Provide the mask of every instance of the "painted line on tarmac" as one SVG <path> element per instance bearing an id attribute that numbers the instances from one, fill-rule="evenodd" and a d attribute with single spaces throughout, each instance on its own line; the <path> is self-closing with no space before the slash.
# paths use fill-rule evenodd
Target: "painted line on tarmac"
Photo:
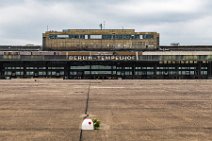
<path id="1" fill-rule="evenodd" d="M 88 114 L 89 102 L 90 93 L 91 87 L 91 83 L 89 83 L 88 91 L 86 97 L 85 111 L 84 114 L 87 115 Z M 80 133 L 79 137 L 80 135 L 79 140 L 79 141 L 83 141 L 83 131 L 81 128 Z"/>
<path id="2" fill-rule="evenodd" d="M 111 89 L 113 88 L 118 89 L 123 89 L 128 87 L 104 87 L 94 86 L 91 88 L 96 89 Z"/>
<path id="3" fill-rule="evenodd" d="M 124 86 L 117 87 L 113 87 L 109 86 L 111 87 L 104 86 L 106 87 L 102 86 L 92 86 L 93 89 L 144 89 L 144 87 L 129 87 L 131 86 L 127 87 L 122 87 Z"/>

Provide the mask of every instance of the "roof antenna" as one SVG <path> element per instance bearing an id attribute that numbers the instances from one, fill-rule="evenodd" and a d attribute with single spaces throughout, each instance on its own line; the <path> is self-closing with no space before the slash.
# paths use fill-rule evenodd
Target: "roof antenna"
<path id="1" fill-rule="evenodd" d="M 102 23 L 99 25 L 101 30 L 103 29 L 103 24 Z"/>

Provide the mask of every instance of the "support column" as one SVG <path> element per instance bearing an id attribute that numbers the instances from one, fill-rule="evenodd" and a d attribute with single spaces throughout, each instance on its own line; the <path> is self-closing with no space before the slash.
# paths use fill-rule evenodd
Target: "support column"
<path id="1" fill-rule="evenodd" d="M 3 79 L 4 75 L 3 68 L 3 63 L 0 63 L 0 79 Z"/>
<path id="2" fill-rule="evenodd" d="M 66 79 L 70 79 L 70 63 L 68 62 L 66 62 L 64 68 L 64 74 L 63 78 Z"/>
<path id="3" fill-rule="evenodd" d="M 46 76 L 45 76 L 47 79 L 48 75 L 48 62 L 45 62 L 45 66 L 46 68 L 45 73 L 46 71 Z"/>
<path id="4" fill-rule="evenodd" d="M 197 72 L 198 76 L 197 76 L 199 80 L 201 77 L 201 61 L 199 61 L 197 65 Z"/>
<path id="5" fill-rule="evenodd" d="M 154 72 L 153 76 L 154 74 L 153 78 L 156 79 L 157 79 L 157 65 L 158 67 L 157 63 L 155 63 L 154 68 Z"/>
<path id="6" fill-rule="evenodd" d="M 135 79 L 135 62 L 132 67 L 132 79 Z"/>
<path id="7" fill-rule="evenodd" d="M 179 79 L 179 66 L 180 65 L 176 64 L 175 68 L 174 72 L 175 70 L 175 79 Z"/>
<path id="8" fill-rule="evenodd" d="M 210 61 L 209 61 L 207 66 L 208 68 L 208 78 L 212 78 L 212 62 Z"/>
<path id="9" fill-rule="evenodd" d="M 26 69 L 26 62 L 23 62 L 23 77 L 26 78 L 27 78 Z"/>

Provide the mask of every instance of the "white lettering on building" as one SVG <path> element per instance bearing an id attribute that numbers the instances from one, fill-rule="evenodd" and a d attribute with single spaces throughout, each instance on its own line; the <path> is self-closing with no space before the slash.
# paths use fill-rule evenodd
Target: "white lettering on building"
<path id="1" fill-rule="evenodd" d="M 136 56 L 107 56 L 103 55 L 105 56 L 69 56 L 69 60 L 74 61 L 129 61 L 136 60 Z"/>

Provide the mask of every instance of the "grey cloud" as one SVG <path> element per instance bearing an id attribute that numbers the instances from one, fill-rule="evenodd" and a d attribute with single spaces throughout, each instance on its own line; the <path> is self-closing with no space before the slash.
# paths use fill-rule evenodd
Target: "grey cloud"
<path id="1" fill-rule="evenodd" d="M 165 14 L 153 15 L 134 15 L 126 14 L 122 16 L 114 16 L 118 21 L 125 22 L 126 24 L 130 22 L 132 23 L 139 24 L 139 23 L 146 24 L 154 24 L 171 23 L 183 22 L 192 21 L 193 19 L 200 18 L 201 18 L 201 15 L 195 14 L 194 15 L 186 14 L 169 13 Z"/>
<path id="2" fill-rule="evenodd" d="M 60 30 L 70 28 L 98 28 L 98 24 L 101 22 L 106 21 L 106 27 L 111 28 L 134 28 L 138 31 L 156 31 L 161 33 L 161 44 L 168 44 L 174 41 L 179 41 L 185 44 L 212 44 L 210 39 L 212 30 L 208 25 L 209 19 L 205 19 L 205 17 L 211 17 L 212 11 L 210 7 L 212 6 L 212 1 L 206 0 L 197 8 L 193 11 L 184 12 L 180 11 L 166 11 L 158 12 L 151 8 L 151 12 L 146 14 L 142 14 L 142 9 L 138 11 L 130 11 L 127 6 L 126 9 L 121 9 L 122 5 L 134 4 L 135 0 L 60 0 L 17 0 L 12 2 L 11 0 L 2 0 L 0 5 L 4 8 L 8 7 L 8 9 L 13 8 L 17 6 L 25 8 L 32 2 L 35 4 L 35 8 L 29 9 L 27 14 L 11 9 L 12 12 L 21 17 L 16 19 L 10 19 L 11 15 L 9 13 L 5 13 L 4 17 L 7 21 L 2 24 L 0 20 L 0 38 L 6 38 L 7 40 L 0 40 L 0 44 L 10 44 L 10 40 L 31 41 L 36 44 L 41 44 L 41 34 L 46 30 L 47 24 L 51 30 Z M 198 37 L 204 29 L 208 31 L 204 36 Z M 166 3 L 170 0 L 156 0 L 160 3 Z M 194 20 L 199 22 L 194 26 Z M 140 0 L 140 2 L 147 2 L 147 0 Z M 151 4 L 154 5 L 154 0 L 148 0 L 153 3 Z M 199 24 L 201 29 L 196 29 Z M 197 0 L 193 0 L 194 4 Z M 194 30 L 191 30 L 193 25 Z M 173 1 L 179 1 L 177 0 L 172 0 Z"/>
<path id="3" fill-rule="evenodd" d="M 12 0 L 0 0 L 0 7 L 6 6 L 10 6 L 15 4 L 19 4 L 24 2 L 24 0 L 14 0 L 16 1 Z"/>

